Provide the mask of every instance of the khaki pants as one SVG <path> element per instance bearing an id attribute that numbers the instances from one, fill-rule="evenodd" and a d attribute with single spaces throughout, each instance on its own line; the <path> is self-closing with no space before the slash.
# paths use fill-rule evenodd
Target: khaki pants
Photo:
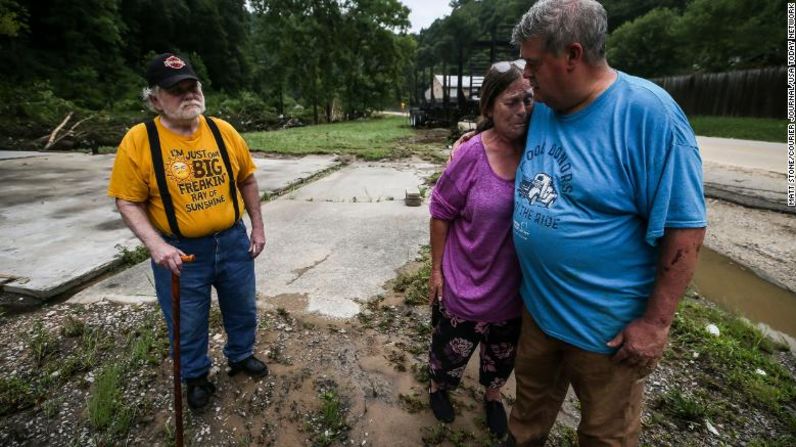
<path id="1" fill-rule="evenodd" d="M 650 371 L 630 367 L 612 362 L 611 356 L 589 352 L 548 336 L 540 330 L 526 309 L 522 317 L 522 326 L 515 366 L 516 389 L 516 401 L 512 409 L 509 421 L 509 429 L 515 445 L 520 447 L 543 446 L 556 418 L 570 384 L 580 401 L 582 418 L 578 430 L 579 446 L 584 447 L 601 446 L 637 446 L 640 433 L 640 416 L 645 377 Z"/>

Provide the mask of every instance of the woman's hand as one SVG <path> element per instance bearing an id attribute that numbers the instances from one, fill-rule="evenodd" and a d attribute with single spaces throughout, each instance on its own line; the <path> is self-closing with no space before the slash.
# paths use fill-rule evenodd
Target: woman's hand
<path id="1" fill-rule="evenodd" d="M 468 141 L 478 133 L 474 130 L 472 130 L 463 134 L 453 145 L 447 161 L 447 164 L 451 162 L 457 149 L 464 143 Z"/>
<path id="2" fill-rule="evenodd" d="M 429 304 L 433 304 L 435 299 L 442 301 L 444 286 L 444 279 L 441 270 L 432 270 L 429 280 Z"/>

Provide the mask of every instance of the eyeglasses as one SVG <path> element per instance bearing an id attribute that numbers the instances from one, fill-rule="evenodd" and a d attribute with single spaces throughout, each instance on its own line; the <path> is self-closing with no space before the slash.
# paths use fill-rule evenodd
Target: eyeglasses
<path id="1" fill-rule="evenodd" d="M 201 84 L 198 82 L 182 85 L 179 83 L 171 87 L 164 90 L 171 95 L 176 96 L 181 96 L 187 93 L 192 92 L 190 93 L 198 92 Z"/>
<path id="2" fill-rule="evenodd" d="M 490 68 L 502 73 L 504 73 L 510 70 L 513 65 L 520 70 L 524 70 L 526 63 L 525 59 L 518 59 L 513 61 L 502 61 L 494 63 Z"/>

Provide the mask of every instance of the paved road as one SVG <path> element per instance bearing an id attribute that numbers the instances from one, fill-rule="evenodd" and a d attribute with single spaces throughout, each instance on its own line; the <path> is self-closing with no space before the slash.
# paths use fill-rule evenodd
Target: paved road
<path id="1" fill-rule="evenodd" d="M 703 161 L 738 167 L 759 170 L 770 171 L 784 174 L 786 170 L 786 145 L 782 143 L 775 143 L 711 137 L 697 137 Z"/>

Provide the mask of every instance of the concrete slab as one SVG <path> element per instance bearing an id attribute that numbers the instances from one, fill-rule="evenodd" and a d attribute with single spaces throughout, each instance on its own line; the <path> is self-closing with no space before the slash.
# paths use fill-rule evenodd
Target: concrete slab
<path id="1" fill-rule="evenodd" d="M 334 173 L 323 179 L 301 188 L 288 196 L 298 201 L 372 203 L 394 200 L 403 201 L 407 189 L 417 190 L 423 183 L 425 178 L 440 167 L 427 163 L 355 163 L 347 168 Z"/>
<path id="2" fill-rule="evenodd" d="M 396 269 L 415 257 L 420 246 L 428 242 L 428 211 L 426 203 L 419 207 L 406 207 L 401 200 L 376 200 L 409 189 L 417 189 L 432 166 L 427 164 L 415 169 L 407 164 L 355 164 L 263 206 L 267 241 L 266 249 L 256 262 L 259 306 L 280 307 L 341 318 L 353 317 L 359 310 L 359 303 L 383 292 L 382 285 L 396 276 Z M 123 302 L 153 300 L 154 292 L 147 262 L 105 280 L 77 294 L 69 301 L 86 303 L 104 299 Z M 355 202 L 350 197 L 363 197 Z"/>
<path id="3" fill-rule="evenodd" d="M 7 160 L 0 163 L 0 177 L 5 182 L 0 194 L 0 234 L 3 240 L 0 250 L 0 273 L 16 279 L 3 284 L 3 291 L 25 294 L 45 299 L 62 292 L 102 271 L 112 264 L 119 250 L 116 245 L 131 247 L 137 244 L 133 235 L 124 225 L 112 202 L 105 194 L 108 178 L 114 158 L 113 154 L 93 156 L 79 153 L 51 154 L 41 157 Z"/>
<path id="4" fill-rule="evenodd" d="M 302 297 L 302 310 L 340 318 L 352 317 L 359 312 L 359 304 L 383 292 L 382 285 L 396 276 L 396 269 L 415 257 L 421 245 L 428 243 L 428 206 L 406 207 L 400 200 L 375 203 L 313 203 L 283 199 L 270 204 L 263 210 L 269 232 L 267 249 L 257 266 L 259 292 L 265 296 L 265 304 L 289 308 L 296 303 L 287 302 Z"/>
<path id="5" fill-rule="evenodd" d="M 742 168 L 737 166 L 705 161 L 703 166 L 704 172 L 705 196 L 724 200 L 749 207 L 777 211 L 796 215 L 796 208 L 787 206 L 786 185 L 785 175 L 780 173 L 769 170 Z"/>
<path id="6" fill-rule="evenodd" d="M 0 246 L 0 276 L 3 280 L 3 291 L 45 299 L 54 296 L 90 279 L 114 265 L 120 246 L 129 248 L 139 245 L 138 241 L 124 225 L 112 201 L 105 193 L 114 158 L 113 154 L 91 156 L 77 153 L 59 154 L 49 153 L 40 157 L 3 160 L 0 164 L 0 177 L 5 182 L 0 194 L 0 234 L 3 242 Z M 256 159 L 258 180 L 262 191 L 274 192 L 337 164 L 332 156 L 312 156 L 299 159 Z"/>
<path id="7" fill-rule="evenodd" d="M 21 158 L 25 158 L 45 156 L 52 154 L 52 153 L 43 152 L 27 151 L 12 151 L 0 150 L 0 160 L 17 159 Z"/>
<path id="8" fill-rule="evenodd" d="M 289 159 L 272 159 L 255 157 L 254 161 L 258 169 L 255 173 L 261 193 L 274 193 L 306 179 L 323 171 L 334 167 L 340 164 L 336 156 L 322 155 L 310 155 L 301 158 Z"/>

